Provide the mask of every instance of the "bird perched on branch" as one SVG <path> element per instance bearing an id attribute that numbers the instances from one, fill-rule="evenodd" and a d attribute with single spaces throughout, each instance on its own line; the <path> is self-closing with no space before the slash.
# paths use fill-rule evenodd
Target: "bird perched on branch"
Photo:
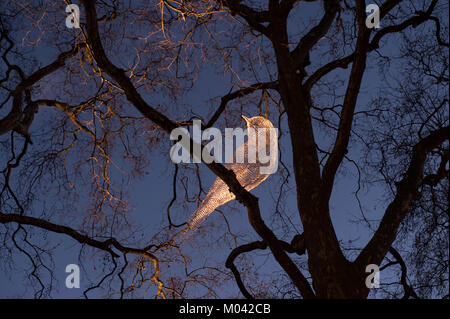
<path id="1" fill-rule="evenodd" d="M 269 120 L 261 116 L 257 116 L 249 118 L 242 115 L 242 118 L 246 121 L 248 134 L 248 140 L 236 149 L 233 155 L 233 161 L 225 160 L 229 163 L 223 165 L 234 172 L 239 183 L 248 191 L 252 190 L 268 178 L 270 174 L 276 171 L 278 156 L 278 142 L 277 131 Z M 231 192 L 225 182 L 219 176 L 214 182 L 203 200 L 192 216 L 186 228 L 183 232 L 185 238 L 199 227 L 200 223 L 212 213 L 218 207 L 234 199 L 235 195 Z M 240 164 L 236 159 L 243 151 L 244 157 Z M 256 132 L 252 136 L 250 132 Z M 250 136 L 254 137 L 253 141 Z"/>

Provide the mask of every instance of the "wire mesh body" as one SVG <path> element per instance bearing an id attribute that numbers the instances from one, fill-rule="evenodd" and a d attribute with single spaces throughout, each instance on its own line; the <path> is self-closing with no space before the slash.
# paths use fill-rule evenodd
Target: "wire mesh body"
<path id="1" fill-rule="evenodd" d="M 261 167 L 268 165 L 277 159 L 278 153 L 278 141 L 277 136 L 273 136 L 269 129 L 273 129 L 272 123 L 268 120 L 260 116 L 249 118 L 243 117 L 247 122 L 247 127 L 258 128 L 267 128 L 265 138 L 258 137 L 256 133 L 256 145 L 251 142 L 250 147 L 255 147 L 258 149 L 260 141 L 266 145 L 263 148 L 270 157 L 270 162 L 262 164 L 260 160 L 259 152 L 256 152 L 256 161 L 252 163 L 249 159 L 249 140 L 238 147 L 233 154 L 233 163 L 223 165 L 234 172 L 239 183 L 248 191 L 252 190 L 268 178 L 270 174 L 261 173 Z M 192 216 L 187 228 L 183 231 L 185 239 L 195 231 L 200 225 L 202 221 L 206 218 L 217 208 L 234 199 L 235 195 L 231 192 L 226 184 L 219 176 L 214 182 L 203 200 Z M 236 163 L 236 154 L 243 151 L 244 155 L 244 159 L 243 163 Z M 276 150 L 275 154 L 271 154 L 273 149 Z"/>

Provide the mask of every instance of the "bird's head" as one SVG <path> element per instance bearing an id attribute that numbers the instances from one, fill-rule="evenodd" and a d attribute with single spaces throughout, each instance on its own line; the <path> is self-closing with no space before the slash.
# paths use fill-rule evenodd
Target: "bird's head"
<path id="1" fill-rule="evenodd" d="M 261 116 L 256 116 L 249 118 L 243 115 L 240 116 L 245 120 L 248 128 L 252 127 L 253 128 L 272 128 L 274 127 L 272 123 L 267 119 Z"/>

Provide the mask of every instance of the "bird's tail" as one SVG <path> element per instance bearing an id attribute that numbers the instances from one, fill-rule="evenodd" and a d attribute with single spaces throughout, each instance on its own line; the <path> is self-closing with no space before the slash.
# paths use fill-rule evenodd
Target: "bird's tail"
<path id="1" fill-rule="evenodd" d="M 203 201 L 196 210 L 193 214 L 192 218 L 188 223 L 186 227 L 176 234 L 173 238 L 174 242 L 178 244 L 185 242 L 190 238 L 199 227 L 202 222 L 214 211 L 216 207 L 210 207 L 204 204 L 205 201 Z"/>
<path id="2" fill-rule="evenodd" d="M 185 241 L 199 228 L 201 224 L 218 206 L 212 205 L 208 197 L 208 195 L 201 203 L 192 215 L 191 219 L 188 223 L 185 229 L 183 229 L 182 240 Z"/>
<path id="3" fill-rule="evenodd" d="M 188 223 L 188 225 L 186 229 L 187 231 L 185 235 L 187 237 L 198 229 L 201 223 L 214 211 L 216 207 L 212 207 L 209 205 L 205 205 L 203 201 L 193 214 L 192 218 L 191 219 Z"/>
<path id="4" fill-rule="evenodd" d="M 200 226 L 203 221 L 217 208 L 235 198 L 234 194 L 230 193 L 227 189 L 221 189 L 220 191 L 216 191 L 217 185 L 214 185 L 211 190 L 207 195 L 193 214 L 185 229 L 181 230 L 179 234 L 182 241 L 186 241 Z"/>

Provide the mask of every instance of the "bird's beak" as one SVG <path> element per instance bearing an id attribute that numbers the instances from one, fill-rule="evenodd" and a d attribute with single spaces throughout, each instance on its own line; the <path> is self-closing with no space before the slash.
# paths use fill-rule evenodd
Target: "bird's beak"
<path id="1" fill-rule="evenodd" d="M 242 119 L 244 119 L 247 124 L 249 124 L 249 118 L 245 117 L 247 116 L 241 115 Z"/>

